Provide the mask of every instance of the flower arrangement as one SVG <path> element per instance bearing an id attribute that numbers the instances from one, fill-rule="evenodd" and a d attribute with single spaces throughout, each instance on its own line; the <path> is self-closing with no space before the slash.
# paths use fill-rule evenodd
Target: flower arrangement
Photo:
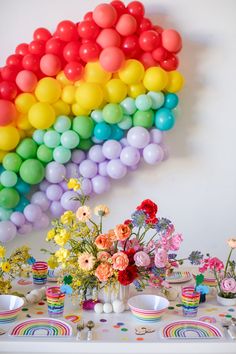
<path id="1" fill-rule="evenodd" d="M 157 218 L 158 206 L 149 199 L 143 201 L 136 209 L 129 219 L 104 233 L 102 228 L 103 220 L 109 213 L 109 208 L 105 205 L 97 205 L 94 210 L 94 215 L 99 219 L 96 223 L 92 218 L 92 212 L 89 206 L 84 204 L 88 201 L 80 189 L 80 182 L 76 178 L 68 181 L 68 187 L 77 191 L 81 205 L 76 212 L 67 211 L 57 220 L 52 221 L 53 228 L 48 232 L 46 240 L 60 247 L 56 251 L 51 253 L 48 263 L 51 268 L 61 266 L 63 275 L 61 279 L 63 291 L 69 293 L 79 292 L 85 300 L 87 295 L 96 288 L 97 292 L 105 287 L 119 284 L 125 286 L 133 283 L 139 291 L 147 285 L 158 287 L 168 286 L 165 278 L 167 271 L 179 265 L 180 261 L 176 259 L 176 251 L 178 251 L 183 239 L 181 234 L 175 233 L 174 225 L 167 218 Z M 203 255 L 194 251 L 189 258 L 192 263 L 199 264 L 199 260 Z"/>
<path id="2" fill-rule="evenodd" d="M 11 288 L 11 283 L 14 278 L 20 275 L 24 275 L 25 272 L 27 272 L 27 266 L 34 262 L 34 258 L 30 255 L 28 246 L 23 246 L 14 250 L 8 258 L 6 255 L 6 249 L 0 244 L 0 294 L 7 294 Z"/>
<path id="3" fill-rule="evenodd" d="M 203 273 L 208 270 L 214 271 L 213 272 L 217 282 L 218 292 L 218 296 L 225 298 L 236 298 L 236 271 L 235 273 L 236 264 L 234 260 L 231 260 L 231 256 L 233 251 L 236 247 L 236 239 L 232 238 L 227 241 L 230 250 L 225 265 L 221 260 L 216 257 L 210 257 L 209 253 L 203 261 L 203 265 L 199 269 L 200 272 Z"/>

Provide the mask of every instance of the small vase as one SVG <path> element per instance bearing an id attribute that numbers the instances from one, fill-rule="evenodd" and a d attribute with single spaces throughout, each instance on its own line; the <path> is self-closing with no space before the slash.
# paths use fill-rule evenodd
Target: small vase
<path id="1" fill-rule="evenodd" d="M 225 306 L 235 306 L 236 304 L 236 297 L 234 298 L 225 298 L 218 295 L 217 296 L 217 301 L 220 305 Z"/>
<path id="2" fill-rule="evenodd" d="M 98 299 L 104 303 L 109 302 L 107 303 L 111 303 L 115 300 L 119 300 L 123 302 L 126 304 L 128 300 L 129 296 L 129 286 L 124 286 L 118 283 L 116 284 L 111 285 L 107 286 L 104 286 L 104 288 L 98 292 Z"/>

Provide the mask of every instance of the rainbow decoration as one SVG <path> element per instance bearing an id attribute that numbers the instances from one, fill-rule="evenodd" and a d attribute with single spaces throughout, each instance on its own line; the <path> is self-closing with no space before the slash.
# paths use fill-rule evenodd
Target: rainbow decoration
<path id="1" fill-rule="evenodd" d="M 59 217 L 66 210 L 76 210 L 80 204 L 72 198 L 77 193 L 68 189 L 64 178 L 83 177 L 82 190 L 87 195 L 101 194 L 108 191 L 112 180 L 122 179 L 129 171 L 137 170 L 142 159 L 147 163 L 152 165 L 160 163 L 167 157 L 163 132 L 172 129 L 176 121 L 175 112 L 179 100 L 177 94 L 183 87 L 184 78 L 177 69 L 179 64 L 178 54 L 183 46 L 180 34 L 175 29 L 164 29 L 146 17 L 144 5 L 138 1 L 133 1 L 126 5 L 121 1 L 112 1 L 111 3 L 99 4 L 94 10 L 87 13 L 82 20 L 74 22 L 67 20 L 61 21 L 53 31 L 40 27 L 35 30 L 31 43 L 22 43 L 17 46 L 14 53 L 6 59 L 6 65 L 1 69 L 0 86 L 0 241 L 5 242 L 10 241 L 18 234 L 27 234 L 33 229 L 41 229 L 47 227 L 49 223 L 48 210 L 53 217 Z M 34 193 L 29 192 L 34 185 Z"/>
<path id="2" fill-rule="evenodd" d="M 0 312 L 0 324 L 4 324 L 14 322 L 16 319 L 22 307 L 22 306 L 14 310 L 12 310 L 1 312 L 1 309 Z"/>
<path id="3" fill-rule="evenodd" d="M 10 334 L 12 336 L 35 336 L 39 337 L 52 336 L 66 337 L 72 335 L 72 327 L 64 321 L 46 318 L 40 318 L 36 319 L 31 319 L 20 323 L 13 328 Z"/>
<path id="4" fill-rule="evenodd" d="M 37 285 L 42 285 L 46 283 L 47 281 L 48 266 L 46 262 L 38 261 L 33 264 L 32 267 L 33 283 Z"/>
<path id="5" fill-rule="evenodd" d="M 186 316 L 192 317 L 196 316 L 198 310 L 200 298 L 200 293 L 196 292 L 193 286 L 188 286 L 190 287 L 186 287 L 182 288 L 182 298 L 181 296 L 182 301 L 182 305 L 183 315 Z"/>
<path id="6" fill-rule="evenodd" d="M 205 276 L 204 274 L 204 279 L 202 284 L 210 287 L 215 287 L 217 286 L 217 282 L 215 278 L 216 277 L 205 277 Z M 197 275 L 193 274 L 194 279 L 197 277 L 195 276 Z"/>
<path id="7" fill-rule="evenodd" d="M 137 318 L 138 320 L 150 322 L 155 322 L 161 320 L 162 316 L 166 311 L 166 308 L 160 310 L 150 311 L 144 310 L 146 311 L 140 310 L 130 306 L 131 311 L 133 316 Z"/>
<path id="8" fill-rule="evenodd" d="M 174 271 L 170 276 L 166 277 L 166 281 L 168 281 L 170 283 L 181 283 L 186 282 L 190 280 L 191 280 L 192 276 L 190 272 L 186 271 Z"/>
<path id="9" fill-rule="evenodd" d="M 204 322 L 198 321 L 182 320 L 184 321 L 176 321 L 169 324 L 163 328 L 162 332 L 163 338 L 182 339 L 218 339 L 222 338 L 222 335 L 220 331 L 214 326 L 210 324 Z"/>
<path id="10" fill-rule="evenodd" d="M 65 294 L 60 291 L 60 287 L 56 286 L 48 288 L 47 287 L 46 294 L 48 308 L 48 312 L 49 316 L 55 317 L 58 316 L 62 316 L 64 310 L 64 306 Z"/>
<path id="11" fill-rule="evenodd" d="M 15 321 L 21 310 L 24 304 L 24 300 L 21 298 L 17 296 L 11 295 L 1 295 L 0 312 L 0 324 L 6 324 Z"/>

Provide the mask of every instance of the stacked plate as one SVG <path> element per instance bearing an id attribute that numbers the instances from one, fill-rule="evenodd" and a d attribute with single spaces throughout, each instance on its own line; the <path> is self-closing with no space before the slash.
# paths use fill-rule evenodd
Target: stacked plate
<path id="1" fill-rule="evenodd" d="M 0 323 L 2 324 L 9 323 L 15 321 L 24 303 L 23 299 L 17 296 L 9 295 L 0 295 Z"/>
<path id="2" fill-rule="evenodd" d="M 133 315 L 134 316 L 138 319 L 144 321 L 150 321 L 152 322 L 159 321 L 164 313 L 165 313 L 169 305 L 169 301 L 165 298 L 155 295 L 144 294 L 142 295 L 137 295 L 133 297 L 132 297 L 128 300 L 128 304 Z"/>

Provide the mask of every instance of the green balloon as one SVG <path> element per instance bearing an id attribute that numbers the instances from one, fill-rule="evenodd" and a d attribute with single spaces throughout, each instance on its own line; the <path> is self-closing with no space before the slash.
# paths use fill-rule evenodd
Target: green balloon
<path id="1" fill-rule="evenodd" d="M 73 123 L 72 129 L 79 134 L 82 139 L 87 139 L 91 137 L 92 136 L 94 127 L 94 123 L 92 118 L 87 116 L 78 116 L 74 118 Z"/>
<path id="2" fill-rule="evenodd" d="M 4 188 L 2 184 L 0 182 L 0 191 Z"/>
<path id="3" fill-rule="evenodd" d="M 7 209 L 15 208 L 19 202 L 20 200 L 20 196 L 18 192 L 13 188 L 5 188 L 0 191 L 0 207 Z"/>
<path id="4" fill-rule="evenodd" d="M 93 144 L 93 142 L 89 139 L 81 139 L 79 144 L 78 147 L 80 149 L 86 151 L 90 149 L 90 148 Z"/>
<path id="5" fill-rule="evenodd" d="M 138 111 L 134 114 L 133 119 L 133 125 L 136 126 L 140 126 L 148 129 L 152 127 L 154 122 L 154 114 L 153 110 L 149 109 L 151 110 L 145 111 Z"/>
<path id="6" fill-rule="evenodd" d="M 16 173 L 12 171 L 8 171 L 6 170 L 7 171 L 3 171 L 0 177 L 1 184 L 5 187 L 12 187 L 16 185 L 18 178 Z"/>
<path id="7" fill-rule="evenodd" d="M 59 146 L 55 148 L 53 152 L 53 159 L 57 162 L 63 164 L 68 163 L 71 158 L 71 153 L 70 149 L 68 149 L 63 146 Z"/>
<path id="8" fill-rule="evenodd" d="M 11 215 L 13 212 L 13 210 L 11 209 L 5 209 L 0 207 L 0 220 L 2 221 L 9 220 Z"/>
<path id="9" fill-rule="evenodd" d="M 13 152 L 9 153 L 7 153 L 3 159 L 3 161 L 2 163 L 4 168 L 7 170 L 15 172 L 18 172 L 22 163 L 22 159 L 21 158 L 17 153 Z"/>
<path id="10" fill-rule="evenodd" d="M 37 152 L 37 157 L 41 162 L 48 163 L 52 161 L 53 159 L 53 149 L 51 149 L 45 145 L 43 144 L 39 146 Z"/>
<path id="11" fill-rule="evenodd" d="M 16 151 L 24 160 L 36 157 L 37 150 L 38 146 L 36 142 L 32 139 L 30 138 L 26 138 L 21 141 L 16 150 Z"/>
<path id="12" fill-rule="evenodd" d="M 120 122 L 123 118 L 123 111 L 120 105 L 118 104 L 112 103 L 108 103 L 103 109 L 103 117 L 105 122 L 112 124 L 116 124 Z"/>
<path id="13" fill-rule="evenodd" d="M 27 184 L 34 185 L 40 183 L 43 179 L 45 174 L 44 167 L 41 162 L 35 159 L 28 159 L 22 163 L 20 170 L 20 176 L 24 182 L 29 183 Z"/>
<path id="14" fill-rule="evenodd" d="M 124 130 L 127 130 L 132 127 L 133 123 L 132 121 L 132 117 L 128 115 L 124 115 L 122 120 L 119 124 L 118 122 L 118 127 Z"/>

